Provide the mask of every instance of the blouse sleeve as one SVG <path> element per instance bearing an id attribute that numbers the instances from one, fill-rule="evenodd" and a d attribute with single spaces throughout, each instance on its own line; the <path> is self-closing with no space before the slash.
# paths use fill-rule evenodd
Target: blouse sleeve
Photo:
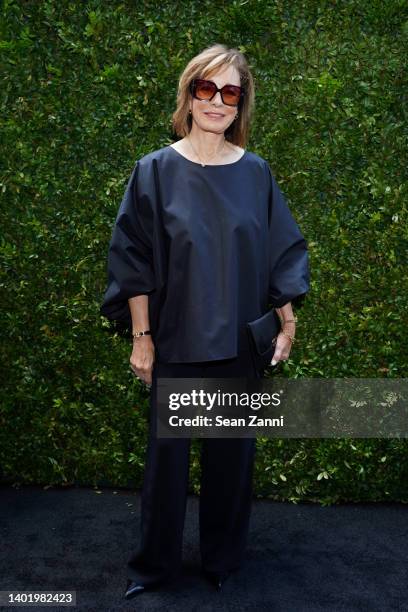
<path id="1" fill-rule="evenodd" d="M 153 237 L 154 217 L 150 200 L 147 194 L 143 194 L 140 188 L 140 164 L 136 162 L 130 178 L 116 217 L 108 250 L 107 267 L 107 287 L 100 310 L 101 314 L 121 327 L 122 322 L 128 329 L 131 324 L 131 316 L 128 303 L 128 299 L 137 295 L 148 294 L 155 290 L 155 283 L 153 249 Z"/>
<path id="2" fill-rule="evenodd" d="M 272 307 L 279 308 L 290 302 L 297 308 L 301 306 L 310 287 L 310 275 L 307 243 L 300 230 L 267 163 L 269 178 L 268 218 L 269 230 L 269 301 Z"/>

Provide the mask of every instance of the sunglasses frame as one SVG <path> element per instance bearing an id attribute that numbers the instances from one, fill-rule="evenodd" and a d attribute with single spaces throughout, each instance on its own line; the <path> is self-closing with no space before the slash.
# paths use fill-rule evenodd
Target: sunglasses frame
<path id="1" fill-rule="evenodd" d="M 222 101 L 226 106 L 234 107 L 238 107 L 242 101 L 245 94 L 245 90 L 240 86 L 229 84 L 224 85 L 222 88 L 218 88 L 216 84 L 212 81 L 207 79 L 193 79 L 190 84 L 189 90 L 191 94 L 194 98 L 202 101 L 206 100 L 207 101 L 211 101 L 218 92 L 220 92 Z M 215 91 L 211 98 L 203 98 L 205 99 L 198 98 L 195 92 L 195 86 L 197 81 L 201 81 L 205 82 L 210 83 L 215 87 Z M 223 89 L 226 87 L 236 87 L 240 89 L 240 96 L 237 104 L 227 104 L 224 100 L 223 93 Z"/>

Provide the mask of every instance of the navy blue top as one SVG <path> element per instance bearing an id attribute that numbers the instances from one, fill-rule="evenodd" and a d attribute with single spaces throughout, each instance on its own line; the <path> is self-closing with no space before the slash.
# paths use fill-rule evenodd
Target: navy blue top
<path id="1" fill-rule="evenodd" d="M 108 251 L 107 286 L 100 312 L 114 324 L 114 328 L 129 333 L 132 327 L 128 298 L 142 294 L 149 294 L 149 320 L 157 359 L 167 362 L 194 362 L 229 358 L 237 355 L 241 330 L 246 322 L 256 319 L 267 311 L 268 306 L 281 307 L 290 301 L 296 306 L 300 306 L 309 287 L 309 267 L 307 245 L 266 161 L 256 154 L 246 151 L 238 161 L 228 164 L 203 166 L 186 158 L 171 146 L 166 146 L 140 158 L 135 164 L 115 221 Z"/>

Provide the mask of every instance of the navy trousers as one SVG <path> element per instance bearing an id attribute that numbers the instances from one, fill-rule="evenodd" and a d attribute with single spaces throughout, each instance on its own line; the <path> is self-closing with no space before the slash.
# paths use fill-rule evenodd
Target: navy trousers
<path id="1" fill-rule="evenodd" d="M 144 478 L 141 499 L 141 535 L 138 551 L 128 560 L 128 577 L 142 584 L 151 584 L 179 573 L 182 561 L 182 544 L 188 489 L 190 438 L 157 438 L 157 377 L 202 378 L 207 377 L 230 378 L 237 377 L 258 378 L 263 375 L 255 369 L 251 356 L 245 330 L 240 339 L 238 356 L 230 359 L 191 363 L 163 363 L 157 359 L 153 367 L 150 401 L 149 434 Z M 201 565 L 203 569 L 218 571 L 237 569 L 243 562 L 247 540 L 252 499 L 252 485 L 256 438 L 201 438 L 201 474 L 199 508 L 199 524 Z"/>

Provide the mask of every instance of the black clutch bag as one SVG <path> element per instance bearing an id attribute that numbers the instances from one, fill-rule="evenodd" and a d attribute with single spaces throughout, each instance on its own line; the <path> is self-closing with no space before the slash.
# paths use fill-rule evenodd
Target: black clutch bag
<path id="1" fill-rule="evenodd" d="M 279 316 L 274 307 L 261 317 L 246 324 L 249 337 L 250 350 L 254 360 L 255 367 L 260 371 L 271 365 L 271 361 L 275 350 L 276 339 L 278 334 L 281 329 L 281 324 Z"/>

